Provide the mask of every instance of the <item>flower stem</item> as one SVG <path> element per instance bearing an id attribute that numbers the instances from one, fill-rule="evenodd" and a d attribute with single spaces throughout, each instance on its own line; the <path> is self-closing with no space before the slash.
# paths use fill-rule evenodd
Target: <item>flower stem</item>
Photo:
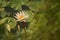
<path id="1" fill-rule="evenodd" d="M 24 29 L 24 40 L 26 40 L 26 26 Z"/>

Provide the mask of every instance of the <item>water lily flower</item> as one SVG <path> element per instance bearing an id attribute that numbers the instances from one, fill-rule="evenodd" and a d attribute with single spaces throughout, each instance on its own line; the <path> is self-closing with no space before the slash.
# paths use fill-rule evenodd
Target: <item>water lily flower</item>
<path id="1" fill-rule="evenodd" d="M 24 20 L 28 18 L 28 14 L 24 11 L 19 11 L 21 12 L 16 12 L 18 13 L 14 15 L 16 16 L 14 16 L 17 20 L 18 21 L 26 21 Z"/>

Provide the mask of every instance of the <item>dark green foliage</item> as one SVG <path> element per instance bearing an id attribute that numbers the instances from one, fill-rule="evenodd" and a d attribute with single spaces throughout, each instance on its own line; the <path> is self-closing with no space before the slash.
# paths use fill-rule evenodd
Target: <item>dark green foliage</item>
<path id="1" fill-rule="evenodd" d="M 60 0 L 0 0 L 0 40 L 60 40 Z M 22 11 L 22 10 L 26 11 L 29 15 L 29 17 L 27 21 L 28 22 L 16 22 L 16 19 L 14 17 L 17 12 Z M 5 25 L 9 24 L 11 29 L 10 33 L 7 29 L 7 26 Z M 19 24 L 21 29 L 19 31 L 17 27 Z M 26 31 L 25 29 L 26 26 Z"/>

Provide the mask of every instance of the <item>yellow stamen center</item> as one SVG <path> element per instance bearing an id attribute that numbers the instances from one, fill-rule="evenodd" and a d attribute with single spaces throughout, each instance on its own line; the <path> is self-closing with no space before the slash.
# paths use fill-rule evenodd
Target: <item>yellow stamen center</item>
<path id="1" fill-rule="evenodd" d="M 18 17 L 21 19 L 24 19 L 24 16 L 22 15 Z"/>

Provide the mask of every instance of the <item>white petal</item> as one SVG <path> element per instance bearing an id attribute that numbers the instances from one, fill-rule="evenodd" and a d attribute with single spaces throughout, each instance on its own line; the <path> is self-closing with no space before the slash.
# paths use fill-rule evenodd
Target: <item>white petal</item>
<path id="1" fill-rule="evenodd" d="M 21 13 L 21 12 L 22 11 L 18 12 Z"/>
<path id="2" fill-rule="evenodd" d="M 13 16 L 18 20 L 19 18 L 17 16 Z"/>
<path id="3" fill-rule="evenodd" d="M 19 13 L 16 13 L 18 14 L 14 14 L 17 16 L 19 16 Z"/>
<path id="4" fill-rule="evenodd" d="M 18 14 L 18 11 L 16 15 L 15 13 L 16 16 L 13 16 L 18 20 L 16 21 L 20 21 L 24 19 L 27 19 L 29 15 L 24 11 L 20 11 Z M 23 16 L 23 18 L 18 18 L 21 16 Z"/>

